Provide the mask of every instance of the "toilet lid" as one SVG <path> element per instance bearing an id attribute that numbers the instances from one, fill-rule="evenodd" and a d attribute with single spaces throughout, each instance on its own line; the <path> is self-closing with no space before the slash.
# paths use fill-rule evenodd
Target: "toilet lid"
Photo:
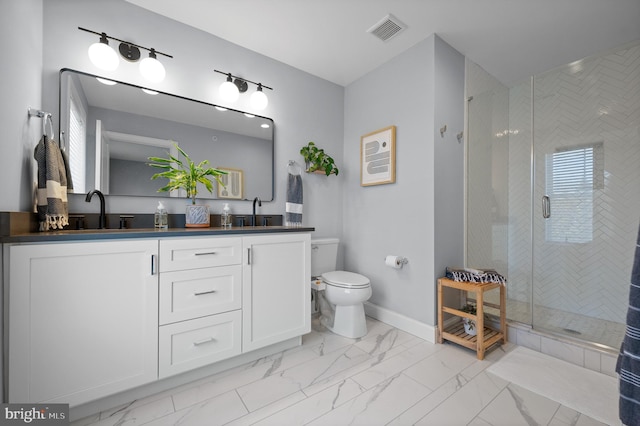
<path id="1" fill-rule="evenodd" d="M 355 273 L 344 271 L 334 271 L 322 274 L 322 278 L 325 283 L 336 286 L 340 287 L 351 288 L 361 288 L 369 286 L 370 282 L 368 278 L 362 275 Z"/>

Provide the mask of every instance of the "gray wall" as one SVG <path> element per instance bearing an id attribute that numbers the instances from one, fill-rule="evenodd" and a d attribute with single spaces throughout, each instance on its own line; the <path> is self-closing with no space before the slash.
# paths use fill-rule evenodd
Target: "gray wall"
<path id="1" fill-rule="evenodd" d="M 167 79 L 151 88 L 215 104 L 226 105 L 218 96 L 218 88 L 225 76 L 212 72 L 215 68 L 256 81 L 260 81 L 276 89 L 267 93 L 271 102 L 265 111 L 252 111 L 249 102 L 249 91 L 230 107 L 273 118 L 275 122 L 275 202 L 263 203 L 260 213 L 284 214 L 287 160 L 303 161 L 298 150 L 312 139 L 333 156 L 338 164 L 342 164 L 343 112 L 343 88 L 208 34 L 120 0 L 58 0 L 44 2 L 44 87 L 43 106 L 57 113 L 59 69 L 66 67 L 90 73 L 98 73 L 86 54 L 89 45 L 98 40 L 97 36 L 78 30 L 78 26 L 107 34 L 171 54 L 173 59 L 159 58 L 166 67 Z M 304 175 L 304 224 L 316 227 L 318 236 L 339 236 L 341 229 L 341 207 L 340 186 L 343 178 Z M 107 211 L 149 213 L 155 211 L 156 199 L 109 196 L 107 200 Z M 100 71 L 102 75 L 148 87 L 149 83 L 139 76 L 137 65 L 121 61 L 119 68 L 111 73 Z M 70 209 L 75 212 L 94 212 L 97 206 L 85 203 L 83 195 L 70 195 Z M 234 213 L 250 213 L 252 203 L 232 201 L 230 205 Z M 171 200 L 167 201 L 169 213 L 183 213 L 185 200 Z M 223 201 L 207 201 L 215 214 L 222 209 Z M 12 211 L 19 206 L 14 204 L 6 207 Z"/>
<path id="2" fill-rule="evenodd" d="M 435 278 L 446 264 L 462 264 L 462 204 L 462 151 L 455 138 L 462 120 L 463 57 L 433 35 L 345 88 L 313 76 L 210 35 L 119 0 L 66 0 L 2 2 L 2 29 L 3 51 L 15 53 L 3 82 L 3 93 L 10 94 L 0 102 L 0 118 L 9 137 L 5 141 L 0 172 L 4 182 L 20 182 L 20 186 L 8 185 L 9 195 L 0 199 L 0 210 L 27 210 L 32 207 L 31 154 L 40 130 L 40 120 L 26 121 L 26 108 L 31 105 L 57 113 L 59 69 L 67 67 L 90 73 L 98 72 L 87 57 L 86 50 L 98 37 L 76 29 L 81 26 L 174 54 L 174 59 L 163 59 L 168 77 L 154 88 L 215 104 L 223 104 L 216 92 L 224 77 L 212 71 L 217 68 L 274 86 L 268 108 L 259 114 L 275 119 L 276 194 L 273 203 L 264 203 L 260 212 L 274 214 L 284 213 L 287 160 L 302 161 L 298 149 L 312 139 L 334 157 L 341 170 L 340 176 L 304 175 L 304 224 L 316 227 L 314 237 L 339 236 L 343 242 L 339 267 L 369 275 L 373 286 L 373 303 L 426 324 L 435 325 Z M 390 125 L 397 125 L 396 184 L 360 187 L 360 136 Z M 157 199 L 109 196 L 106 209 L 112 212 L 154 212 Z M 118 69 L 107 76 L 141 85 L 150 85 L 140 79 L 135 65 L 122 62 Z M 386 254 L 406 255 L 410 262 L 402 271 L 383 266 Z M 70 195 L 70 207 L 73 212 L 94 212 L 96 205 L 85 203 L 82 195 Z M 182 213 L 185 201 L 170 199 L 167 204 L 170 213 Z M 234 213 L 249 213 L 252 207 L 249 202 L 231 202 Z M 12 46 L 9 40 L 22 33 L 28 48 Z M 251 112 L 248 95 L 231 107 Z M 438 134 L 443 120 L 450 129 L 443 141 Z M 214 213 L 222 209 L 222 202 L 210 201 Z"/>
<path id="3" fill-rule="evenodd" d="M 36 118 L 28 119 L 27 110 L 30 106 L 36 109 L 41 108 L 43 45 L 42 47 L 43 31 L 42 27 L 43 13 L 42 0 L 3 1 L 0 5 L 0 50 L 4 57 L 0 82 L 0 128 L 3 134 L 0 144 L 2 148 L 0 159 L 0 179 L 2 186 L 0 201 L 0 211 L 28 211 L 34 207 L 32 182 L 34 178 L 32 165 L 33 151 L 42 133 L 41 119 Z"/>
<path id="4" fill-rule="evenodd" d="M 463 263 L 463 144 L 458 144 L 454 135 L 463 128 L 464 57 L 433 35 L 348 86 L 345 93 L 344 177 L 346 181 L 343 194 L 344 212 L 343 246 L 346 269 L 367 275 L 371 280 L 373 293 L 371 303 L 427 324 L 435 326 L 435 278 L 443 273 L 443 266 Z M 397 125 L 396 144 L 396 182 L 392 184 L 360 187 L 360 136 L 390 125 Z M 387 254 L 406 256 L 410 263 L 400 270 L 385 267 L 384 260 Z M 449 129 L 444 140 L 440 138 L 439 128 L 446 122 Z"/>

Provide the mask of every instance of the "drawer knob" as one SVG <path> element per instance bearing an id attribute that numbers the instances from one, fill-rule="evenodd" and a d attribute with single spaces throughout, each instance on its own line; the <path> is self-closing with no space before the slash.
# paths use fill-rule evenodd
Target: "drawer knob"
<path id="1" fill-rule="evenodd" d="M 194 296 L 199 296 L 203 295 L 216 293 L 216 290 L 211 290 L 207 291 L 199 292 L 194 293 Z"/>
<path id="2" fill-rule="evenodd" d="M 199 346 L 208 343 L 214 342 L 216 340 L 212 337 L 209 337 L 209 338 L 194 342 L 193 343 L 194 346 Z"/>

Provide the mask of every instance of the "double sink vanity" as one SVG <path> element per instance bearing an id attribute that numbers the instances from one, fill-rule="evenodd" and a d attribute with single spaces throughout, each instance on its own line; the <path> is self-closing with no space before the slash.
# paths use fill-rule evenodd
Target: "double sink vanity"
<path id="1" fill-rule="evenodd" d="M 0 212 L 4 298 L 4 341 L 5 401 L 24 403 L 66 403 L 78 411 L 95 412 L 102 410 L 94 404 L 118 404 L 240 365 L 300 344 L 302 335 L 310 331 L 310 228 L 281 226 L 281 216 L 256 216 L 255 200 L 274 200 L 274 123 L 271 119 L 155 90 L 153 97 L 142 87 L 119 81 L 114 85 L 103 85 L 105 77 L 62 68 L 59 77 L 59 129 L 74 177 L 73 193 L 89 202 L 93 193 L 100 194 L 101 214 L 70 215 L 70 230 L 36 232 L 35 215 L 24 212 Z M 158 231 L 153 228 L 153 215 L 105 215 L 103 195 L 183 198 L 183 193 L 157 193 L 164 184 L 150 179 L 155 171 L 148 165 L 149 157 L 164 156 L 178 145 L 199 161 L 208 160 L 234 177 L 217 186 L 211 199 L 255 201 L 252 217 L 235 215 L 232 229 L 219 228 L 219 216 L 212 215 L 212 228 L 184 228 L 184 215 L 169 215 L 169 230 Z M 85 145 L 86 152 L 73 149 Z"/>
<path id="2" fill-rule="evenodd" d="M 9 402 L 66 403 L 73 407 L 146 385 L 155 384 L 190 373 L 193 378 L 239 363 L 249 361 L 300 343 L 301 336 L 310 331 L 310 228 L 274 226 L 190 229 L 174 228 L 164 231 L 145 229 L 65 231 L 41 233 L 21 233 L 2 237 L 5 298 L 6 365 Z"/>

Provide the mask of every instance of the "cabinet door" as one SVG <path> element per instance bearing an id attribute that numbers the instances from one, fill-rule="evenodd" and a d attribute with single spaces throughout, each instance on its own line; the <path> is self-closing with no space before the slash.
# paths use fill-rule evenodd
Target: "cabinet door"
<path id="1" fill-rule="evenodd" d="M 310 304 L 310 236 L 306 234 L 280 234 L 264 236 L 243 237 L 243 353 L 310 332 L 311 323 Z"/>
<path id="2" fill-rule="evenodd" d="M 11 246 L 8 251 L 9 281 L 9 402 L 51 402 L 68 403 L 73 406 L 146 383 L 157 379 L 158 323 L 158 279 L 154 273 L 152 256 L 157 255 L 158 240 L 117 241 L 21 245 Z"/>

